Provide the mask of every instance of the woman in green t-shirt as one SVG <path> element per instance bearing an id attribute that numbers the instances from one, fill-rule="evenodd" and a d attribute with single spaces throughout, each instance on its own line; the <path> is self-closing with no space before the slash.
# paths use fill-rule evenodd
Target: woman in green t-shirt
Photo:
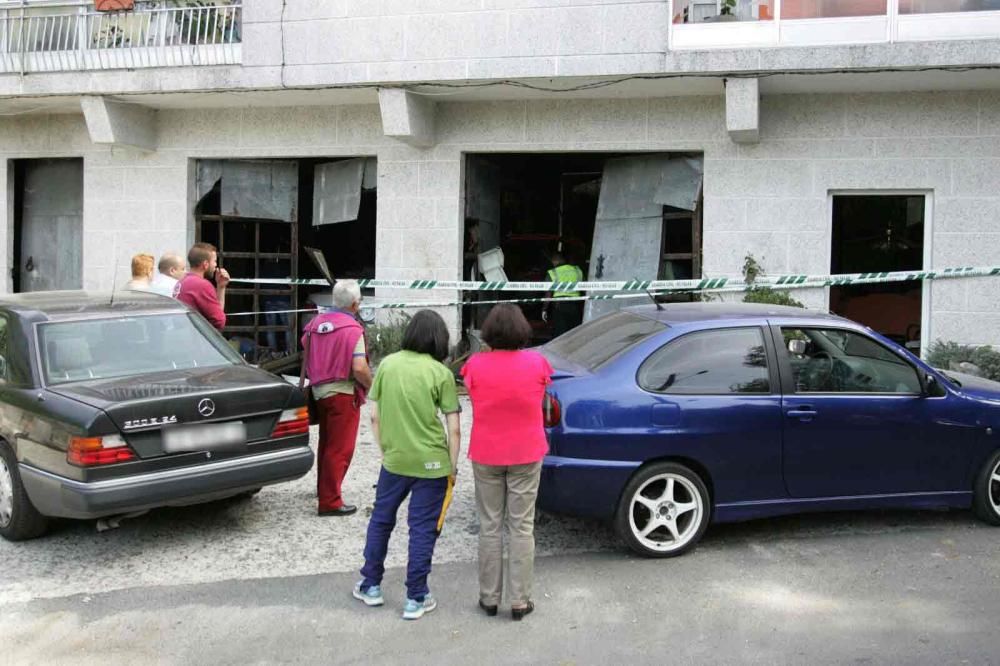
<path id="1" fill-rule="evenodd" d="M 398 508 L 408 496 L 409 557 L 406 582 L 407 594 L 403 619 L 418 619 L 437 606 L 427 586 L 433 552 L 457 465 L 460 443 L 459 407 L 454 376 L 441 362 L 448 356 L 449 336 L 444 320 L 435 311 L 423 310 L 416 313 L 405 330 L 401 351 L 386 357 L 380 365 L 368 396 L 373 403 L 372 428 L 383 454 L 383 460 L 364 550 L 365 564 L 361 570 L 362 580 L 355 585 L 353 596 L 371 607 L 385 603 L 380 588 L 389 539 L 395 525 Z M 447 433 L 441 423 L 439 412 L 446 415 Z"/>

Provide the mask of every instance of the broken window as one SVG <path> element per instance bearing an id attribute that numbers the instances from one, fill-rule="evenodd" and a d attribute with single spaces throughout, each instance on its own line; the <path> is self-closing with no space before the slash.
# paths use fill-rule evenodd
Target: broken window
<path id="1" fill-rule="evenodd" d="M 498 246 L 503 251 L 505 275 L 512 281 L 547 281 L 555 252 L 563 254 L 568 263 L 578 266 L 588 280 L 647 279 L 666 275 L 701 277 L 701 201 L 702 158 L 661 153 L 635 155 L 582 153 L 556 154 L 527 154 L 471 154 L 466 157 L 465 206 L 464 279 L 481 279 L 477 256 Z M 528 303 L 522 307 L 540 341 L 551 337 L 550 324 L 542 320 L 542 305 Z M 463 313 L 464 329 L 477 329 L 489 307 L 468 306 Z M 510 299 L 545 296 L 541 293 L 508 292 Z M 613 301 L 610 309 L 630 302 Z M 465 294 L 468 301 L 479 294 Z"/>
<path id="2" fill-rule="evenodd" d="M 234 278 L 301 279 L 324 278 L 320 271 L 306 255 L 306 246 L 322 251 L 335 277 L 361 278 L 374 276 L 377 166 L 374 158 L 343 159 L 324 158 L 292 160 L 199 160 L 197 171 L 196 238 L 219 247 L 219 262 Z M 330 304 L 330 287 L 235 283 L 227 290 L 227 325 L 225 330 L 244 356 L 254 362 L 266 362 L 294 355 L 298 348 L 301 315 L 290 311 Z"/>

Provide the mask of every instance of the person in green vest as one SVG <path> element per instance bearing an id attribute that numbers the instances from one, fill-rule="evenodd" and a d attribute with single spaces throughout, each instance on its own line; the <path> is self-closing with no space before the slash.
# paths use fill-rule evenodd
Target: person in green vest
<path id="1" fill-rule="evenodd" d="M 547 296 L 555 300 L 546 303 L 543 312 L 543 320 L 548 321 L 551 313 L 553 328 L 553 334 L 556 338 L 580 324 L 582 320 L 583 301 L 567 300 L 582 296 L 581 292 L 571 289 L 548 292 Z M 578 266 L 567 263 L 566 259 L 562 253 L 558 251 L 553 254 L 551 260 L 554 267 L 547 272 L 549 280 L 553 282 L 579 282 L 584 280 L 583 272 Z M 558 299 L 568 299 L 563 301 Z"/>

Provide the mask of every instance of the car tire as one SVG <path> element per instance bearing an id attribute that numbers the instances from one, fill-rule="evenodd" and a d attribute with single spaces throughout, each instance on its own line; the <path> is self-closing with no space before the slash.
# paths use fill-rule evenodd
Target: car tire
<path id="1" fill-rule="evenodd" d="M 21 480 L 14 451 L 6 442 L 0 440 L 0 535 L 10 541 L 20 541 L 38 537 L 45 533 L 47 526 L 47 519 L 36 510 L 28 497 Z"/>
<path id="2" fill-rule="evenodd" d="M 974 489 L 974 500 L 973 505 L 975 514 L 984 521 L 995 526 L 1000 526 L 1000 449 L 989 458 L 977 477 Z"/>
<path id="3" fill-rule="evenodd" d="M 624 490 L 615 515 L 615 528 L 620 539 L 632 550 L 642 556 L 660 558 L 682 555 L 694 547 L 707 529 L 711 514 L 710 496 L 704 481 L 688 467 L 677 463 L 661 462 L 642 467 L 630 480 Z"/>

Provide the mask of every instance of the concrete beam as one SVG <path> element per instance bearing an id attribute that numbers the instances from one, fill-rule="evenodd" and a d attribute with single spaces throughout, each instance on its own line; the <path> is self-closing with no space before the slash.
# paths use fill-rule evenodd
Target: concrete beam
<path id="1" fill-rule="evenodd" d="M 726 119 L 728 132 L 732 140 L 737 143 L 757 143 L 759 139 L 759 125 L 760 103 L 759 78 L 726 79 Z"/>
<path id="2" fill-rule="evenodd" d="M 428 98 L 402 89 L 379 89 L 379 100 L 384 134 L 417 147 L 429 147 L 435 145 L 435 122 L 436 104 Z"/>
<path id="3" fill-rule="evenodd" d="M 103 144 L 115 146 L 126 146 L 147 151 L 155 151 L 157 146 L 156 111 L 139 105 L 119 102 L 103 96 L 83 96 L 81 100 L 81 105 L 91 139 L 96 144 Z"/>

